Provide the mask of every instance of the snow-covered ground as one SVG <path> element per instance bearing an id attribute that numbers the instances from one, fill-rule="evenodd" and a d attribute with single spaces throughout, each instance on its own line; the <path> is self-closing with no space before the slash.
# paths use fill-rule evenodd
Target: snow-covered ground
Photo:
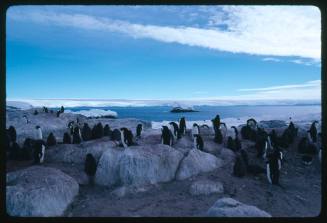
<path id="1" fill-rule="evenodd" d="M 87 117 L 94 117 L 109 116 L 118 117 L 118 116 L 117 112 L 109 110 L 95 109 L 92 109 L 88 110 L 82 110 L 76 111 L 66 110 L 65 112 L 74 114 L 78 114 L 83 115 Z"/>

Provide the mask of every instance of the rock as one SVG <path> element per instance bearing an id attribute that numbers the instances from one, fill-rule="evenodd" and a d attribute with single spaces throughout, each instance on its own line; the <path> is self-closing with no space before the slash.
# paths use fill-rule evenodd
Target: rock
<path id="1" fill-rule="evenodd" d="M 195 195 L 208 195 L 214 193 L 223 193 L 224 191 L 224 189 L 222 183 L 218 182 L 211 181 L 207 180 L 203 180 L 199 181 L 193 182 L 190 188 L 190 194 Z"/>
<path id="2" fill-rule="evenodd" d="M 227 148 L 223 148 L 220 152 L 218 156 L 218 158 L 219 156 L 222 160 L 223 158 L 224 164 L 234 163 L 236 157 L 235 153 L 231 150 Z"/>
<path id="3" fill-rule="evenodd" d="M 208 210 L 206 216 L 211 217 L 271 217 L 271 215 L 264 211 L 254 206 L 244 204 L 238 201 L 231 198 L 222 198 L 218 200 L 217 200 L 213 206 Z"/>
<path id="4" fill-rule="evenodd" d="M 126 185 L 119 187 L 112 191 L 111 194 L 112 195 L 118 197 L 124 197 L 128 195 L 139 193 L 145 192 L 152 188 L 154 186 L 152 185 L 145 185 L 141 186 L 129 185 Z"/>
<path id="5" fill-rule="evenodd" d="M 107 141 L 100 141 L 105 139 L 103 138 L 99 140 L 93 140 L 84 142 L 80 144 L 62 144 L 54 146 L 46 151 L 45 158 L 46 162 L 62 162 L 67 163 L 84 164 L 86 155 L 90 152 L 98 162 L 103 152 L 110 148 L 117 146 L 112 142 L 107 139 Z"/>
<path id="6" fill-rule="evenodd" d="M 56 169 L 47 167 L 37 166 L 33 166 L 26 169 L 8 173 L 7 175 L 6 200 L 7 213 L 11 216 L 28 217 L 47 217 L 62 216 L 67 207 L 78 193 L 79 187 L 78 183 L 71 177 Z"/>
<path id="7" fill-rule="evenodd" d="M 154 184 L 158 182 L 167 182 L 173 180 L 179 164 L 183 156 L 182 153 L 167 145 L 158 144 L 156 145 L 132 146 L 123 150 L 109 149 L 103 153 L 98 164 L 95 180 L 97 184 L 106 186 L 121 185 L 135 185 Z"/>
<path id="8" fill-rule="evenodd" d="M 188 154 L 181 162 L 180 167 L 176 175 L 176 179 L 179 180 L 183 180 L 192 176 L 198 175 L 199 173 L 211 171 L 218 168 L 222 166 L 222 160 L 208 153 L 203 152 L 197 149 L 192 149 Z"/>

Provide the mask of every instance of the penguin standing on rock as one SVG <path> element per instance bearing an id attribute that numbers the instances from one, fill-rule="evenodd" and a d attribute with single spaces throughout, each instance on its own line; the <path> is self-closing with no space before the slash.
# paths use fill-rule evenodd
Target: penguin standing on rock
<path id="1" fill-rule="evenodd" d="M 272 184 L 279 184 L 279 179 L 281 166 L 281 162 L 283 158 L 283 155 L 281 151 L 277 148 L 272 147 L 270 142 L 270 138 L 268 135 L 267 142 L 267 146 L 264 155 L 266 159 L 266 169 L 267 177 L 268 181 Z"/>
<path id="2" fill-rule="evenodd" d="M 228 148 L 234 151 L 235 152 L 240 150 L 241 148 L 241 143 L 239 139 L 238 138 L 238 131 L 236 127 L 234 126 L 232 126 L 233 131 L 231 135 L 231 136 L 228 137 L 227 142 L 227 148 Z"/>
<path id="3" fill-rule="evenodd" d="M 66 132 L 65 131 L 63 138 L 63 144 L 71 144 L 71 138 L 70 134 L 69 134 Z"/>
<path id="4" fill-rule="evenodd" d="M 312 141 L 314 143 L 318 142 L 317 141 L 317 129 L 316 125 L 318 122 L 319 121 L 314 121 L 311 125 L 309 132 L 310 134 L 310 139 L 311 137 L 310 141 Z"/>
<path id="5" fill-rule="evenodd" d="M 34 164 L 39 164 L 44 162 L 45 152 L 45 144 L 43 140 L 35 140 L 34 145 L 34 153 L 33 158 L 34 156 Z"/>
<path id="6" fill-rule="evenodd" d="M 35 128 L 36 128 L 36 139 L 41 140 L 43 140 L 43 136 L 41 127 L 37 125 Z"/>
<path id="7" fill-rule="evenodd" d="M 251 118 L 252 119 L 248 119 L 247 122 L 246 126 L 243 126 L 241 129 L 241 134 L 243 139 L 250 140 L 255 142 L 256 138 L 257 123 L 255 119 Z"/>
<path id="8" fill-rule="evenodd" d="M 84 123 L 84 125 L 82 129 L 82 137 L 83 141 L 87 141 L 92 139 L 92 131 L 90 127 L 89 127 L 87 123 Z"/>
<path id="9" fill-rule="evenodd" d="M 179 139 L 181 138 L 181 134 L 180 133 L 178 124 L 174 122 L 171 122 L 169 123 L 171 132 L 172 132 L 175 139 Z"/>
<path id="10" fill-rule="evenodd" d="M 74 121 L 70 121 L 68 124 L 68 128 L 71 136 L 72 134 L 73 136 L 74 130 Z"/>
<path id="11" fill-rule="evenodd" d="M 219 128 L 222 134 L 223 139 L 225 139 L 227 135 L 227 127 L 225 123 L 223 122 L 221 122 Z"/>
<path id="12" fill-rule="evenodd" d="M 23 117 L 26 122 L 26 124 L 29 124 L 30 122 L 27 116 L 28 115 L 23 115 Z"/>
<path id="13" fill-rule="evenodd" d="M 73 144 L 80 144 L 81 142 L 81 135 L 79 127 L 75 127 L 73 133 Z"/>
<path id="14" fill-rule="evenodd" d="M 112 132 L 109 125 L 107 124 L 106 124 L 103 130 L 104 136 L 109 136 L 110 137 L 112 133 Z"/>
<path id="15" fill-rule="evenodd" d="M 194 137 L 193 146 L 195 149 L 199 149 L 199 150 L 203 151 L 204 145 L 203 139 L 202 138 L 199 134 L 195 134 Z"/>
<path id="16" fill-rule="evenodd" d="M 136 128 L 136 136 L 137 138 L 141 138 L 141 135 L 143 128 L 142 124 L 138 124 Z"/>
<path id="17" fill-rule="evenodd" d="M 85 160 L 84 169 L 85 173 L 88 175 L 89 179 L 89 184 L 92 185 L 94 184 L 94 177 L 96 172 L 97 166 L 96 160 L 95 159 L 91 153 L 88 153 L 86 156 Z"/>
<path id="18" fill-rule="evenodd" d="M 200 129 L 198 124 L 194 123 L 192 127 L 192 137 L 196 137 L 195 136 L 200 134 Z"/>
<path id="19" fill-rule="evenodd" d="M 52 132 L 51 132 L 48 137 L 47 140 L 47 146 L 51 146 L 56 145 L 56 139 Z"/>
<path id="20" fill-rule="evenodd" d="M 173 135 L 170 130 L 167 126 L 162 126 L 162 133 L 161 137 L 162 143 L 163 144 L 167 145 L 172 146 L 173 142 Z"/>
<path id="21" fill-rule="evenodd" d="M 131 131 L 125 127 L 120 129 L 121 133 L 121 141 L 125 149 L 126 148 L 129 146 L 134 145 L 133 139 L 133 135 Z"/>
<path id="22" fill-rule="evenodd" d="M 185 117 L 183 117 L 180 119 L 179 126 L 180 134 L 183 135 L 187 134 L 186 133 L 186 122 Z"/>
<path id="23" fill-rule="evenodd" d="M 119 143 L 121 140 L 121 131 L 118 129 L 114 129 L 111 136 L 111 140 L 114 141 L 115 144 L 119 144 Z"/>

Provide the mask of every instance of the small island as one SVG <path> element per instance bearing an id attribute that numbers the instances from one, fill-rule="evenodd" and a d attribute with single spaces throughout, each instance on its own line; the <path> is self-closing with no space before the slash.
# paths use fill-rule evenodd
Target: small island
<path id="1" fill-rule="evenodd" d="M 169 112 L 175 113 L 190 112 L 199 112 L 195 110 L 194 109 L 189 107 L 190 108 L 175 107 Z"/>

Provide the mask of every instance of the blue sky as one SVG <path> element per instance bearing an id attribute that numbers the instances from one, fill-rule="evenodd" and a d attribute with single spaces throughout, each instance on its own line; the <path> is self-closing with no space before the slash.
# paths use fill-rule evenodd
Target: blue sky
<path id="1" fill-rule="evenodd" d="M 309 6 L 262 6 L 258 7 L 238 6 L 219 7 L 207 6 L 14 6 L 7 11 L 7 59 L 7 99 L 84 99 L 204 99 L 320 99 L 321 62 L 320 57 L 320 13 L 317 8 Z"/>

